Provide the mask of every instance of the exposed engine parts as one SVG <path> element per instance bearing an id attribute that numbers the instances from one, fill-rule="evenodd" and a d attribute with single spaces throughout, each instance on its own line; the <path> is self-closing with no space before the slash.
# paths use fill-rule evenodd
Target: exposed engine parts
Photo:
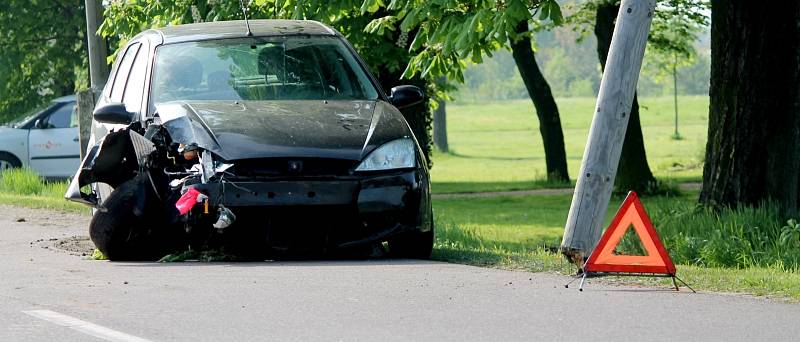
<path id="1" fill-rule="evenodd" d="M 392 236 L 411 231 L 420 217 L 416 211 L 422 206 L 409 196 L 410 191 L 419 193 L 419 179 L 411 172 L 366 177 L 343 173 L 339 176 L 309 177 L 299 180 L 299 171 L 315 171 L 321 167 L 312 160 L 286 160 L 283 171 L 269 171 L 274 160 L 249 160 L 226 162 L 200 144 L 172 139 L 177 125 L 164 125 L 153 122 L 144 130 L 137 124 L 110 133 L 86 157 L 67 194 L 68 199 L 90 204 L 102 213 L 90 228 L 98 246 L 123 246 L 125 260 L 139 258 L 127 245 L 115 240 L 121 234 L 130 241 L 134 236 L 139 245 L 156 254 L 165 254 L 181 248 L 203 248 L 215 243 L 224 244 L 226 235 L 240 235 L 240 240 L 262 241 L 270 250 L 285 253 L 299 245 L 322 251 L 332 248 L 350 249 L 375 244 Z M 130 193 L 121 199 L 127 204 L 109 203 L 120 200 L 112 196 L 100 202 L 95 194 L 79 191 L 91 184 L 106 184 Z M 291 231 L 292 221 L 304 228 L 334 224 L 357 228 L 331 240 L 329 230 Z M 267 228 L 230 230 L 239 222 L 240 211 L 245 217 L 241 224 Z M 155 238 L 165 232 L 183 242 L 163 244 L 163 237 Z M 178 129 L 177 136 L 197 136 Z M 316 214 L 308 215 L 298 210 L 305 207 Z M 320 240 L 307 239 L 314 234 L 324 238 Z M 271 231 L 278 226 L 289 231 Z M 130 218 L 126 220 L 110 219 L 118 216 Z"/>

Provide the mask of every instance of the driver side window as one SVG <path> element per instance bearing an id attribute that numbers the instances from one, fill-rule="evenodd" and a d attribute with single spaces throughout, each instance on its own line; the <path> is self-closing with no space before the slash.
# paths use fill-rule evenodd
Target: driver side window
<path id="1" fill-rule="evenodd" d="M 139 112 L 141 108 L 147 65 L 147 51 L 143 48 L 139 48 L 131 68 L 122 100 L 129 112 Z"/>
<path id="2" fill-rule="evenodd" d="M 73 125 L 73 117 L 76 112 L 75 109 L 75 105 L 72 103 L 65 103 L 53 112 L 50 114 L 40 119 L 42 123 L 42 129 L 67 128 L 75 127 L 78 125 Z"/>
<path id="3" fill-rule="evenodd" d="M 138 51 L 141 44 L 139 43 L 135 43 L 128 48 L 123 56 L 121 61 L 119 62 L 110 92 L 110 100 L 113 102 L 122 102 L 123 92 L 124 92 L 133 61 Z"/>

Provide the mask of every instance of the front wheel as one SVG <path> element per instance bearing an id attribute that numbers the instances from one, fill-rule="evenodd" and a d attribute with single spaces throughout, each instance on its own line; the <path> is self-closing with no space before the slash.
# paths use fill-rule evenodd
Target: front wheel
<path id="1" fill-rule="evenodd" d="M 388 241 L 388 244 L 390 256 L 398 258 L 425 259 L 430 259 L 434 241 L 434 232 L 433 225 L 431 222 L 431 229 L 426 232 L 411 232 L 400 235 Z"/>
<path id="2" fill-rule="evenodd" d="M 109 260 L 116 261 L 141 260 L 155 260 L 179 249 L 179 241 L 174 231 L 166 221 L 160 208 L 154 197 L 147 194 L 153 190 L 149 186 L 147 176 L 140 175 L 122 184 L 114 190 L 102 204 L 104 209 L 96 211 L 90 225 L 90 236 L 95 245 Z M 145 201 L 143 207 L 137 204 L 138 199 Z M 144 212 L 136 213 L 138 206 Z"/>

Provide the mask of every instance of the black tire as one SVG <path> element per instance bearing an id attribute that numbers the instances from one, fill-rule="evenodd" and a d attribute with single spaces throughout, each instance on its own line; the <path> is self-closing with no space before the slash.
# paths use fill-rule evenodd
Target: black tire
<path id="1" fill-rule="evenodd" d="M 0 152 L 0 172 L 6 169 L 19 168 L 22 166 L 20 160 L 13 155 L 9 153 L 5 152 Z"/>
<path id="2" fill-rule="evenodd" d="M 434 241 L 434 232 L 433 223 L 431 223 L 431 229 L 426 232 L 411 232 L 400 235 L 388 241 L 389 253 L 390 257 L 399 258 L 422 259 L 430 259 Z"/>
<path id="3" fill-rule="evenodd" d="M 153 196 L 153 191 L 146 176 L 140 175 L 118 186 L 103 203 L 103 209 L 97 210 L 90 224 L 90 236 L 95 245 L 110 261 L 156 260 L 178 249 L 180 241 L 175 233 L 175 229 L 168 224 L 160 204 Z M 140 215 L 136 215 L 137 202 L 143 195 L 145 201 L 143 211 Z"/>

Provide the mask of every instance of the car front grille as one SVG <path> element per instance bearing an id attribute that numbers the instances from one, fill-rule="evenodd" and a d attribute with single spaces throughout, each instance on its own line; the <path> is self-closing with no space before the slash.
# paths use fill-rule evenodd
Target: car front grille
<path id="1" fill-rule="evenodd" d="M 254 159 L 234 161 L 234 166 L 229 173 L 230 180 L 267 180 L 279 177 L 328 177 L 347 176 L 351 175 L 352 170 L 357 166 L 358 161 L 336 159 L 316 158 L 265 158 L 261 159 Z"/>

